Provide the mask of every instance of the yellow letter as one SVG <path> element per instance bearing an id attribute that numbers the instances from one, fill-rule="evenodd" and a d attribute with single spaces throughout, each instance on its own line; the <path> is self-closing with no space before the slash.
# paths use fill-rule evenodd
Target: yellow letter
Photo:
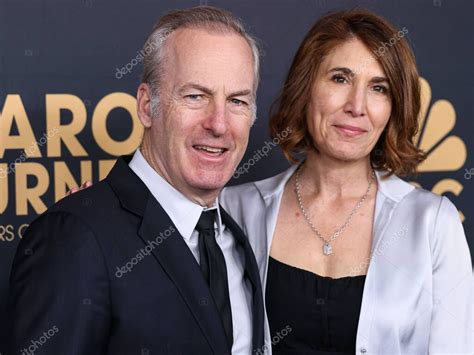
<path id="1" fill-rule="evenodd" d="M 70 171 L 64 162 L 60 161 L 54 163 L 54 169 L 55 197 L 55 201 L 57 201 L 64 197 L 68 188 L 76 187 L 83 183 L 83 182 L 87 180 L 92 181 L 92 165 L 91 161 L 80 161 L 80 167 L 81 179 L 79 183 L 75 180 Z"/>
<path id="2" fill-rule="evenodd" d="M 0 214 L 5 212 L 6 209 L 8 204 L 8 179 L 7 164 L 0 164 Z"/>
<path id="3" fill-rule="evenodd" d="M 61 142 L 62 140 L 73 156 L 87 156 L 87 153 L 76 137 L 76 135 L 82 131 L 86 123 L 86 109 L 81 99 L 74 95 L 66 94 L 48 94 L 46 97 L 46 106 L 47 126 L 49 141 L 47 147 L 47 153 L 48 157 L 57 157 L 61 156 Z M 61 109 L 68 109 L 72 114 L 72 120 L 70 124 L 62 125 L 60 119 Z"/>
<path id="4" fill-rule="evenodd" d="M 39 214 L 43 213 L 47 208 L 46 206 L 40 197 L 47 191 L 49 184 L 49 178 L 48 173 L 45 167 L 38 163 L 22 163 L 16 165 L 15 181 L 16 185 L 16 215 L 28 215 L 28 201 L 30 203 L 36 213 Z M 28 175 L 35 175 L 38 181 L 35 187 L 29 188 L 27 185 Z"/>
<path id="5" fill-rule="evenodd" d="M 7 95 L 2 112 L 0 112 L 0 158 L 3 158 L 6 149 L 23 149 L 28 157 L 41 157 L 33 131 L 30 124 L 20 96 L 18 95 Z M 19 135 L 13 136 L 9 136 L 14 118 L 18 129 Z"/>
<path id="6" fill-rule="evenodd" d="M 129 94 L 116 92 L 105 96 L 97 105 L 93 114 L 92 121 L 92 127 L 93 135 L 98 145 L 106 152 L 115 156 L 126 155 L 136 150 L 140 143 L 143 132 L 143 128 L 136 112 L 136 99 Z M 111 138 L 107 131 L 106 124 L 109 113 L 114 109 L 119 107 L 128 110 L 131 116 L 133 125 L 131 134 L 125 141 L 117 141 Z"/>
<path id="7" fill-rule="evenodd" d="M 116 160 L 100 160 L 99 163 L 99 181 L 100 181 L 107 177 L 107 176 L 112 168 L 116 162 Z"/>

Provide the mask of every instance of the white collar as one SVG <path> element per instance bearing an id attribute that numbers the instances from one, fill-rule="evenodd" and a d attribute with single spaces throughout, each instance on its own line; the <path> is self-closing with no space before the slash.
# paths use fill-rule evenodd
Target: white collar
<path id="1" fill-rule="evenodd" d="M 175 188 L 153 169 L 140 152 L 138 148 L 130 162 L 129 166 L 143 182 L 168 215 L 184 239 L 189 241 L 200 217 L 203 211 L 217 209 L 217 222 L 218 236 L 222 234 L 223 228 L 218 200 L 217 197 L 213 206 L 206 208 L 190 200 Z"/>

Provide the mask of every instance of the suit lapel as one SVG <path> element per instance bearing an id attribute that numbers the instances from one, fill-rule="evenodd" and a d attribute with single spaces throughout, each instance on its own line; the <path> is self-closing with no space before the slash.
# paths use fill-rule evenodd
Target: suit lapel
<path id="1" fill-rule="evenodd" d="M 208 287 L 203 277 L 199 267 L 187 245 L 168 216 L 156 200 L 150 195 L 140 229 L 139 234 L 145 243 L 156 241 L 158 236 L 171 228 L 174 232 L 153 249 L 152 253 L 174 283 L 199 325 L 209 343 L 215 352 L 219 354 L 229 353 L 229 348 L 219 315 L 214 303 Z"/>
<path id="2" fill-rule="evenodd" d="M 211 347 L 216 354 L 231 354 L 218 312 L 198 264 L 176 227 L 161 206 L 151 194 L 144 184 L 133 172 L 128 166 L 129 158 L 119 158 L 107 179 L 112 188 L 120 199 L 122 207 L 137 215 L 143 217 L 138 233 L 145 244 L 154 245 L 152 254 L 175 285 Z"/>
<path id="3" fill-rule="evenodd" d="M 252 301 L 253 335 L 252 343 L 254 351 L 256 351 L 263 348 L 264 342 L 264 311 L 263 296 L 258 267 L 254 253 L 249 243 L 247 238 L 241 229 L 237 224 L 223 208 L 219 205 L 222 220 L 225 226 L 230 229 L 231 232 L 237 243 L 243 247 L 244 251 L 244 263 L 245 273 L 252 285 Z"/>

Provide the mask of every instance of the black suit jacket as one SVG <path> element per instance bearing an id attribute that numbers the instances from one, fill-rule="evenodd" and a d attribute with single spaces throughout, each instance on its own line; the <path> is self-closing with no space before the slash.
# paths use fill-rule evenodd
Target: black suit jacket
<path id="1" fill-rule="evenodd" d="M 182 237 L 165 212 L 143 183 L 128 166 L 129 158 L 121 157 L 105 180 L 60 201 L 33 222 L 20 242 L 15 257 L 10 280 L 9 306 L 11 321 L 10 352 L 18 354 L 24 349 L 37 354 L 59 355 L 128 354 L 146 355 L 161 354 L 229 354 L 230 350 L 218 312 L 198 264 Z M 221 208 L 223 222 L 232 232 L 244 256 L 245 273 L 252 287 L 253 327 L 252 343 L 255 351 L 263 346 L 263 330 L 264 316 L 262 291 L 256 260 L 246 237 L 229 215 Z"/>

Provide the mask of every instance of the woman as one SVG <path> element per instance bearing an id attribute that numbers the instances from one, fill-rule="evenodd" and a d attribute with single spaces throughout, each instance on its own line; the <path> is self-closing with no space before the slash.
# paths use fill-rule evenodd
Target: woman
<path id="1" fill-rule="evenodd" d="M 406 29 L 399 31 L 381 17 L 364 10 L 336 12 L 321 18 L 307 34 L 294 59 L 270 124 L 272 137 L 289 128 L 292 133 L 281 145 L 283 152 L 294 165 L 281 174 L 265 180 L 225 189 L 221 196 L 221 203 L 247 232 L 258 260 L 266 296 L 266 307 L 274 354 L 309 354 L 348 353 L 397 354 L 472 353 L 471 259 L 457 210 L 448 199 L 414 187 L 397 177 L 411 175 L 425 156 L 412 142 L 418 128 L 417 118 L 420 108 L 420 85 L 414 57 L 405 39 Z"/>

